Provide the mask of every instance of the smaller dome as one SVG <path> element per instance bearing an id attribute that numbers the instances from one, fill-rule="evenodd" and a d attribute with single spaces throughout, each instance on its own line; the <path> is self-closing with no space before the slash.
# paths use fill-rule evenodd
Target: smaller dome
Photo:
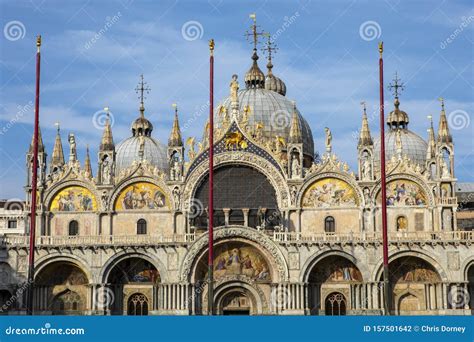
<path id="1" fill-rule="evenodd" d="M 158 141 L 148 136 L 133 136 L 119 143 L 116 148 L 116 174 L 132 165 L 134 161 L 138 161 L 145 160 L 152 165 L 153 165 L 164 171 L 168 171 L 168 166 L 166 148 Z"/>
<path id="2" fill-rule="evenodd" d="M 265 89 L 277 92 L 281 95 L 285 96 L 286 94 L 286 85 L 281 79 L 277 77 L 272 74 L 268 74 L 265 79 Z"/>
<path id="3" fill-rule="evenodd" d="M 393 129 L 388 131 L 385 136 L 385 140 L 386 160 L 389 161 L 393 156 L 397 157 L 397 131 L 400 131 L 401 149 L 401 156 L 407 156 L 412 161 L 419 164 L 423 167 L 426 160 L 426 154 L 428 146 L 424 139 L 415 133 L 407 129 L 400 128 L 398 129 Z M 377 166 L 380 166 L 380 138 L 376 138 L 374 141 L 374 159 Z"/>

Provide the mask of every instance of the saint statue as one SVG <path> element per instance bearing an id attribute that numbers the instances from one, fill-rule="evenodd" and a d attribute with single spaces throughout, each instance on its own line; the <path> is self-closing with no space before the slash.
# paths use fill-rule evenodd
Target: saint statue
<path id="1" fill-rule="evenodd" d="M 370 180 L 371 178 L 371 163 L 368 156 L 366 156 L 363 162 L 362 169 L 362 176 L 364 180 Z"/>
<path id="2" fill-rule="evenodd" d="M 326 147 L 326 151 L 328 154 L 331 153 L 332 148 L 331 144 L 332 142 L 332 134 L 329 128 L 327 126 L 325 129 L 326 136 L 325 143 Z"/>
<path id="3" fill-rule="evenodd" d="M 178 187 L 175 187 L 173 190 L 173 196 L 175 204 L 176 209 L 178 209 L 180 205 L 180 191 Z"/>
<path id="4" fill-rule="evenodd" d="M 102 183 L 105 184 L 110 184 L 111 176 L 110 168 L 110 164 L 108 159 L 107 157 L 103 160 L 102 165 Z"/>
<path id="5" fill-rule="evenodd" d="M 447 164 L 445 160 L 443 158 L 441 166 L 441 170 L 442 178 L 449 178 L 450 176 L 449 169 Z"/>
<path id="6" fill-rule="evenodd" d="M 396 152 L 400 159 L 402 152 L 402 144 L 401 135 L 401 131 L 399 128 L 396 132 L 395 142 L 396 146 Z"/>
<path id="7" fill-rule="evenodd" d="M 238 77 L 235 73 L 232 77 L 232 80 L 230 84 L 230 95 L 232 103 L 237 103 L 238 101 L 238 95 L 239 85 L 238 80 L 237 82 Z"/>
<path id="8" fill-rule="evenodd" d="M 75 137 L 73 133 L 70 133 L 68 139 L 70 145 L 70 149 L 69 160 L 72 161 L 76 161 L 77 157 L 76 146 Z"/>
<path id="9" fill-rule="evenodd" d="M 296 154 L 293 154 L 292 158 L 291 167 L 291 178 L 299 178 L 300 176 L 300 164 Z"/>

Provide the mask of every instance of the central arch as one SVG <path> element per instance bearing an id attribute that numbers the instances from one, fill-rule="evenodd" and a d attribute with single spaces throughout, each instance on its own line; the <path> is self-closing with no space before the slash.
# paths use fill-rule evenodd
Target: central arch
<path id="1" fill-rule="evenodd" d="M 215 207 L 214 222 L 216 222 L 216 226 L 233 225 L 243 225 L 253 227 L 261 226 L 268 227 L 279 225 L 280 221 L 280 215 L 278 209 L 277 197 L 275 189 L 269 180 L 264 174 L 252 167 L 244 165 L 225 165 L 216 169 L 214 173 L 214 187 L 219 190 L 214 192 L 214 201 Z M 208 213 L 206 209 L 208 205 L 209 174 L 206 174 L 201 181 L 195 192 L 194 200 L 201 204 L 200 212 L 193 213 L 194 220 L 193 225 L 199 228 L 206 228 Z"/>
<path id="2" fill-rule="evenodd" d="M 288 266 L 286 260 L 278 246 L 264 234 L 255 230 L 243 227 L 235 226 L 217 228 L 214 232 L 214 241 L 216 246 L 220 243 L 225 242 L 236 241 L 250 245 L 258 249 L 267 260 L 271 269 L 271 279 L 275 282 L 282 282 L 288 280 Z M 196 272 L 199 260 L 203 260 L 207 252 L 208 242 L 208 238 L 207 234 L 203 234 L 192 244 L 184 258 L 180 268 L 180 280 L 193 283 L 197 281 Z"/>
<path id="3" fill-rule="evenodd" d="M 321 255 L 315 257 L 304 269 L 302 276 L 302 280 L 308 284 L 308 307 L 311 314 L 316 315 L 323 313 L 327 315 L 345 315 L 348 309 L 350 309 L 355 299 L 353 297 L 354 288 L 359 287 L 363 284 L 363 272 L 359 269 L 356 258 L 343 252 L 330 251 Z"/>

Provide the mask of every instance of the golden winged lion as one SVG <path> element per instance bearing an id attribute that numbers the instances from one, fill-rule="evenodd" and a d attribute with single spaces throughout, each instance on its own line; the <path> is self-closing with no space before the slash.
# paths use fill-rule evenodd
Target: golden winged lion
<path id="1" fill-rule="evenodd" d="M 246 149 L 248 145 L 247 146 L 247 142 L 244 139 L 243 134 L 240 132 L 228 132 L 225 137 L 225 148 L 229 150 L 237 148 L 238 149 Z"/>

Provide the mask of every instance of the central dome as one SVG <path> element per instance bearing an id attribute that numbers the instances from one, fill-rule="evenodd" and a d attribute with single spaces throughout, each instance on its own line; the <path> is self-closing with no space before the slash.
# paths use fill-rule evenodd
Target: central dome
<path id="1" fill-rule="evenodd" d="M 292 114 L 294 110 L 294 105 L 292 101 L 276 92 L 262 88 L 251 88 L 238 91 L 238 98 L 239 112 L 243 112 L 245 107 L 250 109 L 248 115 L 249 125 L 254 127 L 257 124 L 263 124 L 263 135 L 266 140 L 273 140 L 278 136 L 284 137 L 288 143 L 289 138 Z M 314 143 L 312 133 L 309 125 L 297 109 L 296 109 L 301 129 L 303 141 L 303 153 L 313 159 L 314 153 Z M 223 123 L 224 117 L 218 113 L 221 106 L 226 108 L 228 114 L 232 113 L 231 102 L 231 98 L 228 97 L 219 103 L 214 113 L 216 127 L 223 127 Z"/>

